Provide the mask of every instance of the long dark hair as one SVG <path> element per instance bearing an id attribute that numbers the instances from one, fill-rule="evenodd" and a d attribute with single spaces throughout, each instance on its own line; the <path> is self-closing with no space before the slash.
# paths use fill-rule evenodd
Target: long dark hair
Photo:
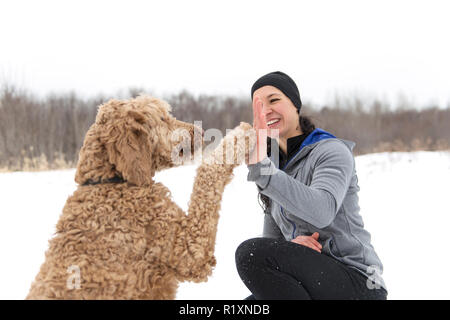
<path id="1" fill-rule="evenodd" d="M 310 117 L 299 115 L 299 123 L 301 130 L 304 134 L 309 135 L 313 130 L 314 132 L 315 128 L 316 128 Z M 263 209 L 265 214 L 266 213 L 270 213 L 270 209 L 271 201 L 269 197 L 261 193 L 258 193 L 258 202 Z M 268 147 L 267 145 L 268 154 L 270 154 L 270 147 L 271 143 L 268 137 Z"/>

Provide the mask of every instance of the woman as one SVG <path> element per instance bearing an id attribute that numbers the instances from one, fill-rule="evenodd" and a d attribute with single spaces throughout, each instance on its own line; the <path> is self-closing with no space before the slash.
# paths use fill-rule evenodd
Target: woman
<path id="1" fill-rule="evenodd" d="M 265 212 L 263 237 L 247 240 L 239 246 L 236 252 L 236 263 L 239 275 L 252 294 L 248 299 L 387 299 L 386 287 L 381 276 L 383 266 L 370 242 L 370 235 L 364 228 L 362 219 L 359 213 L 357 179 L 352 151 L 355 143 L 340 139 L 321 129 L 317 128 L 306 118 L 300 115 L 302 104 L 297 86 L 289 76 L 281 72 L 272 72 L 257 80 L 251 90 L 254 115 L 254 127 L 258 134 L 257 145 L 248 162 L 248 180 L 256 182 Z"/>

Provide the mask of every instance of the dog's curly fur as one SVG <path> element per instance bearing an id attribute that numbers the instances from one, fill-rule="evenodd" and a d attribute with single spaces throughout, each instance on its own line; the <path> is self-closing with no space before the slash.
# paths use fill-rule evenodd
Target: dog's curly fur
<path id="1" fill-rule="evenodd" d="M 95 122 L 88 131 L 81 149 L 75 177 L 78 187 L 74 194 L 68 198 L 56 227 L 55 236 L 50 240 L 45 261 L 31 286 L 27 299 L 174 299 L 179 281 L 205 282 L 215 264 L 214 249 L 221 199 L 226 184 L 231 180 L 233 168 L 243 160 L 239 155 L 244 151 L 246 157 L 249 151 L 245 144 L 235 143 L 251 129 L 251 125 L 243 123 L 227 135 L 207 159 L 219 159 L 227 143 L 233 143 L 234 162 L 230 164 L 205 161 L 198 167 L 187 215 L 172 201 L 170 191 L 162 184 L 153 181 L 154 172 L 175 166 L 172 153 L 183 137 L 174 140 L 172 133 L 178 129 L 186 129 L 192 142 L 196 136 L 202 136 L 201 129 L 175 119 L 170 113 L 170 106 L 163 101 L 152 97 L 141 96 L 137 98 L 123 101 L 112 100 L 100 107 Z M 70 286 L 73 265 L 79 270 L 79 287 Z M 119 183 L 111 181 L 116 177 L 122 178 Z"/>

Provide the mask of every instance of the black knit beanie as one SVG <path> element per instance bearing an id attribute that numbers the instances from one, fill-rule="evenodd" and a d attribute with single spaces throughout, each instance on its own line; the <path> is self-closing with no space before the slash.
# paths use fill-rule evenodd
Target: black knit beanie
<path id="1" fill-rule="evenodd" d="M 302 104 L 300 97 L 299 91 L 294 81 L 286 74 L 280 71 L 276 71 L 267 74 L 259 78 L 253 85 L 251 89 L 251 97 L 253 100 L 253 95 L 256 90 L 264 86 L 268 85 L 273 86 L 277 88 L 283 92 L 292 102 L 299 112 L 301 108 Z"/>

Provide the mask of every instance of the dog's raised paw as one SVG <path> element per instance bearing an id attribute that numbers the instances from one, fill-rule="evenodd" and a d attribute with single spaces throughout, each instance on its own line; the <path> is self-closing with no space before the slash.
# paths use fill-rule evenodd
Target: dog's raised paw
<path id="1" fill-rule="evenodd" d="M 206 163 L 212 163 L 236 166 L 241 164 L 248 155 L 249 151 L 253 149 L 256 139 L 255 131 L 251 125 L 245 122 L 242 122 L 233 129 L 228 131 L 226 135 L 222 140 L 217 147 L 206 160 Z"/>
<path id="2" fill-rule="evenodd" d="M 240 122 L 240 123 L 239 127 L 245 131 L 253 129 L 252 125 L 251 125 L 248 123 L 244 122 Z"/>

